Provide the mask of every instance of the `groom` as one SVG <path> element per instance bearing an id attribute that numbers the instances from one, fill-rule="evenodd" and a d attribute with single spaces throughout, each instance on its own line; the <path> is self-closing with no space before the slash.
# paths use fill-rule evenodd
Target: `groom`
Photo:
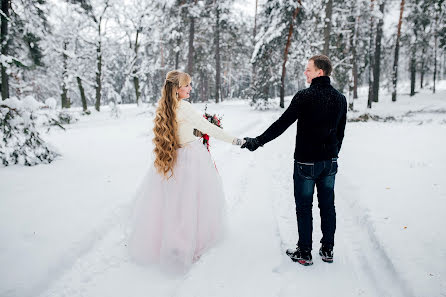
<path id="1" fill-rule="evenodd" d="M 311 252 L 312 248 L 312 207 L 314 188 L 316 186 L 321 219 L 322 238 L 319 253 L 323 261 L 331 263 L 333 259 L 334 236 L 336 225 L 336 217 L 334 201 L 334 191 L 335 177 L 338 167 L 337 160 L 344 135 L 347 108 L 346 97 L 331 86 L 329 77 L 332 70 L 332 64 L 328 57 L 323 55 L 317 55 L 310 58 L 304 72 L 310 87 L 297 92 L 286 111 L 262 134 L 254 138 L 245 137 L 246 142 L 242 147 L 253 151 L 279 136 L 292 124 L 297 120 L 296 145 L 294 155 L 294 191 L 299 239 L 296 248 L 285 252 L 294 261 L 306 266 L 313 264 Z"/>

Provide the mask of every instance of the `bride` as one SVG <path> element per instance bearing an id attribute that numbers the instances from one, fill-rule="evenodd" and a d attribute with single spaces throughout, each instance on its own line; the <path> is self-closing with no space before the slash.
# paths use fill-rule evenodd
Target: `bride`
<path id="1" fill-rule="evenodd" d="M 136 262 L 150 264 L 159 264 L 162 270 L 177 272 L 186 272 L 191 265 L 195 261 L 221 238 L 223 227 L 224 194 L 221 179 L 207 149 L 193 133 L 195 129 L 221 140 L 238 146 L 242 145 L 243 141 L 228 134 L 218 127 L 210 123 L 186 101 L 192 88 L 190 76 L 186 73 L 175 70 L 167 73 L 156 112 L 154 123 L 154 149 L 155 157 L 154 166 L 150 169 L 137 192 L 132 229 L 129 239 L 130 254 Z"/>

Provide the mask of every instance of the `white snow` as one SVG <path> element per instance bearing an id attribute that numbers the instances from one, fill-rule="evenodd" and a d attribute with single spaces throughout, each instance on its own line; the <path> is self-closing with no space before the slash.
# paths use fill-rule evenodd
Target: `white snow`
<path id="1" fill-rule="evenodd" d="M 340 158 L 336 186 L 337 227 L 334 264 L 321 262 L 317 254 L 321 237 L 319 216 L 316 199 L 314 205 L 313 266 L 304 267 L 290 261 L 283 251 L 294 246 L 297 238 L 292 179 L 295 123 L 283 135 L 253 153 L 211 138 L 211 151 L 223 180 L 227 202 L 228 230 L 224 241 L 200 259 L 186 275 L 173 279 L 151 268 L 138 266 L 129 260 L 126 249 L 125 235 L 128 211 L 132 204 L 132 195 L 152 160 L 152 113 L 135 105 L 121 106 L 121 117 L 113 118 L 106 106 L 72 125 L 66 125 L 67 131 L 53 129 L 45 138 L 58 148 L 63 155 L 50 164 L 31 167 L 13 166 L 0 168 L 0 297 L 28 296 L 53 297 L 68 296 L 223 296 L 401 296 L 433 297 L 446 296 L 446 235 L 443 216 L 446 211 L 446 154 L 446 87 L 443 81 L 436 95 L 426 91 L 415 96 L 400 95 L 397 103 L 391 103 L 388 95 L 383 95 L 370 112 L 382 116 L 396 116 L 396 122 L 348 122 Z M 267 111 L 253 111 L 245 101 L 226 101 L 218 105 L 208 103 L 208 112 L 223 114 L 223 127 L 237 136 L 258 136 L 284 111 L 278 108 Z M 365 112 L 365 91 L 355 103 L 356 112 L 348 114 L 351 119 Z M 204 110 L 204 104 L 195 104 L 196 109 Z"/>

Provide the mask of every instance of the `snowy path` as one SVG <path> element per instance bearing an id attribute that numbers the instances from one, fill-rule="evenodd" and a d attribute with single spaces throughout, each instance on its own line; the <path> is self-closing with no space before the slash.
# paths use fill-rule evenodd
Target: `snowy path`
<path id="1" fill-rule="evenodd" d="M 292 262 L 284 253 L 285 249 L 294 246 L 297 235 L 293 196 L 292 175 L 292 146 L 283 144 L 293 143 L 295 130 L 292 126 L 282 137 L 254 153 L 234 151 L 231 147 L 220 145 L 215 157 L 234 153 L 240 157 L 226 158 L 226 162 L 218 166 L 223 178 L 228 202 L 228 230 L 225 241 L 201 258 L 186 276 L 176 279 L 170 279 L 149 268 L 139 267 L 130 262 L 126 252 L 124 235 L 126 211 L 116 216 L 117 221 L 111 225 L 103 239 L 92 246 L 90 250 L 80 256 L 71 269 L 67 271 L 44 292 L 40 297 L 59 296 L 146 296 L 148 292 L 152 296 L 297 296 L 413 296 L 398 277 L 379 244 L 367 231 L 367 217 L 355 215 L 359 206 L 352 202 L 355 194 L 352 186 L 340 175 L 337 188 L 338 238 L 335 253 L 335 264 L 322 263 L 317 254 L 320 236 L 317 200 L 314 206 L 314 266 L 304 267 Z M 254 125 L 250 123 L 240 128 L 238 135 Z M 255 130 L 263 129 L 255 126 Z"/>
<path id="2" fill-rule="evenodd" d="M 320 229 L 320 220 L 316 195 L 313 205 L 314 230 L 313 239 L 313 259 L 315 264 L 310 267 L 304 267 L 291 262 L 283 252 L 288 248 L 294 246 L 297 239 L 297 231 L 294 207 L 292 177 L 293 147 L 281 143 L 288 143 L 294 140 L 295 129 L 291 128 L 285 132 L 283 136 L 260 152 L 264 155 L 257 159 L 267 161 L 260 165 L 268 169 L 268 174 L 273 194 L 269 199 L 273 202 L 273 213 L 281 242 L 281 264 L 273 269 L 280 274 L 280 296 L 294 296 L 298 293 L 304 296 L 413 296 L 394 273 L 391 263 L 384 260 L 388 257 L 366 230 L 367 222 L 357 204 L 351 202 L 358 198 L 342 174 L 342 160 L 340 160 L 340 171 L 338 175 L 336 188 L 337 224 L 337 235 L 335 251 L 335 262 L 330 265 L 321 261 L 318 255 L 319 241 L 322 236 Z"/>
<path id="3" fill-rule="evenodd" d="M 339 161 L 336 190 L 337 227 L 334 264 L 323 263 L 318 256 L 319 241 L 321 237 L 318 201 L 314 200 L 313 266 L 304 267 L 292 262 L 284 253 L 286 249 L 294 246 L 297 236 L 292 179 L 295 126 L 290 127 L 282 136 L 253 153 L 216 141 L 211 143 L 212 154 L 217 164 L 226 191 L 228 226 L 225 240 L 202 257 L 185 276 L 171 279 L 150 268 L 137 266 L 129 260 L 124 236 L 133 193 L 148 164 L 151 150 L 151 119 L 130 105 L 119 119 L 111 119 L 107 113 L 95 114 L 68 128 L 67 132 L 52 133 L 50 139 L 63 150 L 63 157 L 52 164 L 28 168 L 13 166 L 0 169 L 0 185 L 2 197 L 0 201 L 0 297 L 154 296 L 158 297 L 243 296 L 334 296 L 435 297 L 446 296 L 446 287 L 444 262 L 446 255 L 442 215 L 446 209 L 446 186 L 443 176 L 446 169 L 446 158 L 441 148 L 446 144 L 446 128 L 444 115 L 438 113 L 435 123 L 423 125 L 416 123 L 350 123 Z M 254 111 L 244 103 L 227 102 L 212 108 L 225 113 L 224 124 L 226 129 L 239 136 L 258 136 L 283 110 Z M 444 100 L 434 98 L 437 107 L 442 108 Z M 196 105 L 202 111 L 205 105 Z"/>

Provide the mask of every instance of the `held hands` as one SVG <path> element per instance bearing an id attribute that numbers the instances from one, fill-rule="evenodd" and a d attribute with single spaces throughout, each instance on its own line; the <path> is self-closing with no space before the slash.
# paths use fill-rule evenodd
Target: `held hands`
<path id="1" fill-rule="evenodd" d="M 238 138 L 234 138 L 233 142 L 232 143 L 233 145 L 242 146 L 245 142 L 246 141 Z"/>
<path id="2" fill-rule="evenodd" d="M 234 138 L 232 142 L 233 145 L 241 146 L 242 145 L 246 142 L 244 139 Z M 200 131 L 196 129 L 195 128 L 193 132 L 194 136 L 199 137 L 203 137 L 204 134 Z"/>
<path id="3" fill-rule="evenodd" d="M 257 138 L 252 138 L 246 137 L 244 138 L 245 142 L 241 147 L 242 149 L 245 148 L 246 148 L 251 151 L 255 151 L 258 147 L 262 146 Z"/>

